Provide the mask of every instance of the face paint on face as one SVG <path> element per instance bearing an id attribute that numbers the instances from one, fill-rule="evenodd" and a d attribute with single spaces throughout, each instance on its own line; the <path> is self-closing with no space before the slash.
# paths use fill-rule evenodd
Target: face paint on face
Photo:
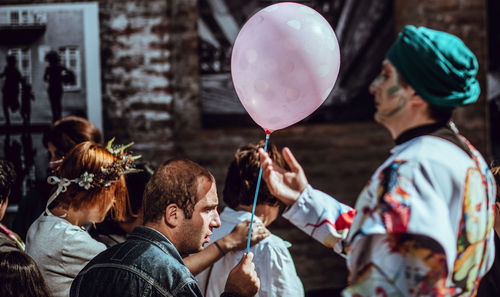
<path id="1" fill-rule="evenodd" d="M 395 85 L 388 89 L 387 94 L 389 96 L 395 95 L 394 94 L 400 90 L 399 79 L 399 75 L 396 71 L 395 74 Z"/>
<path id="2" fill-rule="evenodd" d="M 388 118 L 393 116 L 400 112 L 406 105 L 407 103 L 407 97 L 403 95 L 399 101 L 399 103 L 395 108 L 388 112 L 376 112 L 375 117 L 376 120 L 379 120 L 383 118 Z"/>
<path id="3" fill-rule="evenodd" d="M 400 86 L 398 74 L 396 70 L 388 60 L 383 61 L 381 73 L 371 84 L 369 90 L 371 94 L 375 96 L 375 105 L 376 107 L 375 120 L 379 121 L 393 116 L 397 114 L 406 106 L 408 99 L 405 89 Z"/>

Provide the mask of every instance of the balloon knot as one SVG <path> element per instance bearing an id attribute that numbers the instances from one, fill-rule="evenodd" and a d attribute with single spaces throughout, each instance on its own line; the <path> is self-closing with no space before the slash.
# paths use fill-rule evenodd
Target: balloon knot
<path id="1" fill-rule="evenodd" d="M 266 128 L 265 133 L 269 135 L 270 133 L 271 135 L 271 131 L 267 129 Z"/>

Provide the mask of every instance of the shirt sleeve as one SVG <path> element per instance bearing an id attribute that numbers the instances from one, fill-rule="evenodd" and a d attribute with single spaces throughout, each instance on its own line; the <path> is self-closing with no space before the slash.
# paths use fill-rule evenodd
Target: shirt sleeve
<path id="1" fill-rule="evenodd" d="M 332 197 L 320 191 L 313 189 L 309 184 L 299 198 L 282 216 L 287 219 L 293 224 L 306 233 L 327 247 L 334 248 L 336 252 L 341 253 L 343 249 L 342 241 L 346 238 L 356 212 L 356 210 L 346 205 L 339 202 Z"/>

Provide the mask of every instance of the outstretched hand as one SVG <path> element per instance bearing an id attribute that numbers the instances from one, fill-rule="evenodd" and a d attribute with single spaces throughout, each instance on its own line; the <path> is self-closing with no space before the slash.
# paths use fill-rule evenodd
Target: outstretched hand
<path id="1" fill-rule="evenodd" d="M 295 158 L 289 148 L 285 147 L 282 151 L 283 156 L 291 171 L 288 171 L 274 163 L 268 155 L 263 149 L 259 149 L 259 154 L 263 169 L 263 178 L 266 182 L 271 194 L 287 205 L 291 205 L 296 201 L 307 186 L 308 182 L 304 172 L 301 166 Z"/>
<path id="2" fill-rule="evenodd" d="M 244 297 L 250 297 L 256 295 L 260 288 L 260 281 L 255 270 L 255 266 L 252 261 L 253 255 L 251 252 L 247 254 L 244 254 L 242 258 L 238 264 L 232 269 L 228 276 L 224 291 L 230 293 L 235 293 Z"/>

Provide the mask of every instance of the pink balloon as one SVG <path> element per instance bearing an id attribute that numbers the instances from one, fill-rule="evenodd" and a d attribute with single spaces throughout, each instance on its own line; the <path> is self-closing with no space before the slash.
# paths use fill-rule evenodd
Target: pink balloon
<path id="1" fill-rule="evenodd" d="M 279 3 L 264 8 L 251 17 L 242 28 L 237 37 L 233 48 L 231 60 L 231 72 L 234 85 L 238 96 L 244 107 L 255 122 L 265 130 L 270 132 L 287 127 L 305 118 L 317 109 L 324 101 L 332 90 L 338 75 L 340 64 L 340 51 L 337 39 L 333 30 L 329 24 L 318 12 L 307 6 L 295 3 Z"/>

